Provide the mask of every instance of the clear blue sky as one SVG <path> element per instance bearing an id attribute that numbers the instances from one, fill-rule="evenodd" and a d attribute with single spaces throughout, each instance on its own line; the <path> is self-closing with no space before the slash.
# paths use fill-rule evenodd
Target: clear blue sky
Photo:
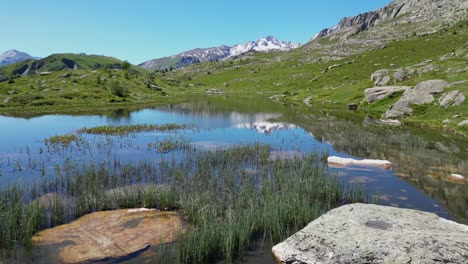
<path id="1" fill-rule="evenodd" d="M 101 54 L 116 57 L 136 64 L 151 59 L 170 55 L 195 48 L 242 43 L 272 34 L 282 40 L 305 43 L 322 28 L 334 26 L 344 16 L 350 16 L 385 6 L 391 0 L 284 0 L 280 1 L 248 0 L 225 1 L 221 0 L 130 0 L 126 1 L 114 0 L 0 0 L 0 22 L 1 28 L 0 53 L 13 48 L 30 53 L 31 55 L 44 57 L 54 53 L 70 52 L 75 53 Z"/>

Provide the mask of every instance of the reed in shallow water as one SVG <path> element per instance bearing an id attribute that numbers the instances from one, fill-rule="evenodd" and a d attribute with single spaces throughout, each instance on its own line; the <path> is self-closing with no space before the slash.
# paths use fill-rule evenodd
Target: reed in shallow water
<path id="1" fill-rule="evenodd" d="M 363 201 L 364 197 L 361 191 L 342 187 L 336 178 L 329 176 L 320 153 L 313 153 L 289 159 L 270 159 L 271 148 L 268 144 L 235 145 L 229 148 L 206 151 L 184 145 L 182 158 L 167 158 L 156 162 L 144 161 L 128 164 L 115 159 L 113 163 L 67 164 L 65 172 L 44 179 L 39 183 L 25 187 L 13 186 L 0 191 L 0 225 L 1 229 L 0 246 L 5 257 L 15 247 L 30 248 L 32 235 L 39 230 L 66 223 L 91 212 L 124 208 L 146 207 L 164 210 L 179 210 L 185 214 L 190 225 L 187 232 L 181 233 L 176 248 L 177 263 L 203 263 L 224 259 L 227 263 L 243 255 L 249 248 L 252 238 L 262 234 L 265 239 L 278 242 L 330 209 L 345 203 Z M 162 255 L 160 259 L 171 259 Z"/>

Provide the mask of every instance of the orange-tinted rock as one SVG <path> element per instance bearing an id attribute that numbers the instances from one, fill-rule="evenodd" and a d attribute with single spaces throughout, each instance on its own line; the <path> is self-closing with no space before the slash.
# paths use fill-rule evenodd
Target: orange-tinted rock
<path id="1" fill-rule="evenodd" d="M 134 210 L 121 210 L 98 212 L 84 216 L 71 223 L 42 231 L 33 237 L 33 243 L 35 247 L 42 247 L 47 248 L 58 247 L 59 260 L 63 263 L 76 263 L 98 261 L 123 258 L 144 251 L 150 247 L 160 244 L 169 243 L 176 241 L 178 234 L 183 228 L 183 222 L 181 217 L 175 212 L 164 212 L 156 210 Z"/>

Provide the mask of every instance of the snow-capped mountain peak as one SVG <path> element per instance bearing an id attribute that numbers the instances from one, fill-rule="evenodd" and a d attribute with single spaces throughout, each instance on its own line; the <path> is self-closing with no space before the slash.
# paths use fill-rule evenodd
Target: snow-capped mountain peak
<path id="1" fill-rule="evenodd" d="M 246 43 L 242 45 L 235 45 L 231 48 L 230 52 L 230 56 L 228 58 L 237 56 L 244 53 L 252 51 L 262 52 L 276 50 L 286 51 L 291 49 L 298 48 L 301 44 L 282 41 L 280 41 L 273 36 L 268 36 L 265 38 L 261 38 L 256 41 L 251 41 Z"/>
<path id="2" fill-rule="evenodd" d="M 285 51 L 300 47 L 300 44 L 290 42 L 280 41 L 273 36 L 266 36 L 268 37 L 258 39 L 257 41 L 250 41 L 244 44 L 238 44 L 231 47 L 225 45 L 217 47 L 201 49 L 196 49 L 188 51 L 175 55 L 163 58 L 150 60 L 139 65 L 144 68 L 152 70 L 162 70 L 170 68 L 179 68 L 188 66 L 193 64 L 214 61 L 221 61 L 241 55 L 248 52 L 266 52 L 276 50 Z"/>

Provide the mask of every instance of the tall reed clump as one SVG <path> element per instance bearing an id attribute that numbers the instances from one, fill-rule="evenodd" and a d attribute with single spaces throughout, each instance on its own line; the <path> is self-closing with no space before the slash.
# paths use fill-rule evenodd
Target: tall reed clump
<path id="1" fill-rule="evenodd" d="M 204 151 L 194 148 L 185 148 L 182 159 L 168 158 L 157 162 L 143 161 L 127 165 L 120 162 L 69 166 L 77 171 L 43 179 L 40 183 L 22 188 L 14 185 L 0 192 L 0 225 L 1 229 L 0 248 L 9 250 L 17 246 L 29 248 L 32 235 L 38 230 L 69 222 L 91 212 L 124 208 L 147 207 L 165 210 L 179 210 L 188 217 L 189 229 L 180 234 L 175 253 L 178 263 L 204 263 L 223 259 L 228 263 L 237 257 L 241 257 L 248 249 L 253 238 L 260 235 L 273 242 L 278 242 L 330 209 L 345 203 L 363 201 L 364 197 L 361 192 L 341 186 L 336 178 L 329 176 L 320 153 L 313 153 L 291 159 L 270 159 L 271 147 L 267 145 L 254 144 L 234 146 L 226 149 Z M 159 259 L 173 259 L 162 255 Z M 161 250 L 161 255 L 169 251 Z"/>
<path id="2" fill-rule="evenodd" d="M 318 154 L 311 154 L 301 158 L 270 161 L 263 159 L 258 159 L 258 152 L 250 158 L 252 169 L 245 171 L 245 166 L 237 167 L 237 163 L 224 159 L 230 156 L 229 150 L 224 157 L 222 152 L 197 158 L 197 168 L 191 181 L 186 184 L 180 198 L 181 207 L 185 211 L 194 227 L 187 232 L 180 235 L 179 241 L 178 260 L 182 263 L 207 263 L 222 258 L 229 262 L 235 257 L 241 257 L 248 249 L 251 238 L 260 233 L 267 239 L 274 243 L 281 241 L 325 212 L 344 203 L 357 202 L 363 201 L 365 197 L 359 190 L 342 188 L 336 178 L 327 176 L 326 168 Z M 205 168 L 204 164 L 212 164 Z"/>

